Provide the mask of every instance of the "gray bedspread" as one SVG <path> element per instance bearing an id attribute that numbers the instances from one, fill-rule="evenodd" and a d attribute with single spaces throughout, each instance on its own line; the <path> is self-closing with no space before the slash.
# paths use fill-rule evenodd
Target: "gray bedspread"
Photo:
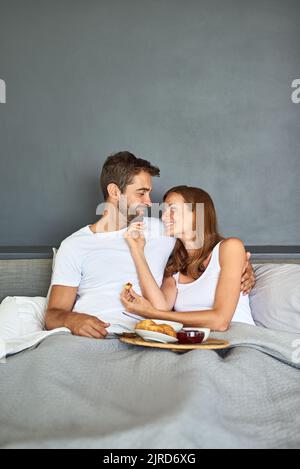
<path id="1" fill-rule="evenodd" d="M 232 347 L 225 352 L 195 351 L 179 354 L 163 350 L 153 350 L 125 345 L 116 340 L 99 341 L 62 334 L 50 337 L 35 348 L 8 358 L 7 363 L 0 364 L 0 447 L 5 448 L 180 448 L 300 448 L 300 335 L 292 335 L 235 323 L 227 333 L 215 334 L 231 341 Z"/>

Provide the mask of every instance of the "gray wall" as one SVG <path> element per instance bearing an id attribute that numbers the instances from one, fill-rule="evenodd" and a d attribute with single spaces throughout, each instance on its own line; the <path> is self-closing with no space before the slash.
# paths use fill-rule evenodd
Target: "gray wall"
<path id="1" fill-rule="evenodd" d="M 98 176 L 105 157 L 116 150 L 127 149 L 158 164 L 162 171 L 161 179 L 155 181 L 154 199 L 159 200 L 165 189 L 179 183 L 201 186 L 210 192 L 216 203 L 223 234 L 241 236 L 247 244 L 300 245 L 299 187 L 300 165 L 300 106 L 291 102 L 291 82 L 300 76 L 300 0 L 0 0 L 0 77 L 7 83 L 7 103 L 0 105 L 0 153 L 1 157 L 0 200 L 0 245 L 57 245 L 65 236 L 95 219 L 96 206 L 102 200 L 98 186 Z"/>

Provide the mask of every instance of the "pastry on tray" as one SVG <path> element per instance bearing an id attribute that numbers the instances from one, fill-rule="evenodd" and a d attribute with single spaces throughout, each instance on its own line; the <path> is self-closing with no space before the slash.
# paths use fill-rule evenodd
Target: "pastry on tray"
<path id="1" fill-rule="evenodd" d="M 152 320 L 147 319 L 140 322 L 135 326 L 135 329 L 145 330 L 149 330 L 150 331 L 168 335 L 177 338 L 177 335 L 175 331 L 170 325 L 166 324 L 157 324 Z"/>

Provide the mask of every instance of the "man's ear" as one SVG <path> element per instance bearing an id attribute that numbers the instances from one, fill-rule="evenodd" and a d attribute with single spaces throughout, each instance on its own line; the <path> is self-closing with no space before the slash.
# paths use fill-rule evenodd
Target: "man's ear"
<path id="1" fill-rule="evenodd" d="M 121 192 L 118 186 L 114 183 L 110 183 L 107 187 L 108 194 L 111 199 L 114 200 L 119 200 L 121 193 Z"/>

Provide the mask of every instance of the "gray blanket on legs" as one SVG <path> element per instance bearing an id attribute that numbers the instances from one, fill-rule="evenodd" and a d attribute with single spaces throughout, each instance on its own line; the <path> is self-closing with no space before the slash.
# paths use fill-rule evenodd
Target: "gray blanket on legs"
<path id="1" fill-rule="evenodd" d="M 213 336 L 229 339 L 232 347 L 226 351 L 193 351 L 183 354 L 177 354 L 169 351 L 136 347 L 122 344 L 117 340 L 100 341 L 61 334 L 50 337 L 35 348 L 10 357 L 0 365 L 0 447 L 5 448 L 168 448 L 300 448 L 300 335 L 277 332 L 235 323 L 228 332 Z"/>

